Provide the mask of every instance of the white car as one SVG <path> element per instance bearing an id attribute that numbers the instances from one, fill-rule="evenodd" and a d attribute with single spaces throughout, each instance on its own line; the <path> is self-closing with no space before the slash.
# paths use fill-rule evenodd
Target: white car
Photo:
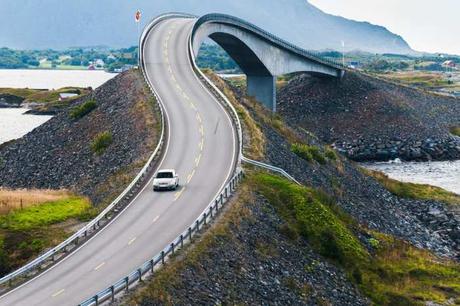
<path id="1" fill-rule="evenodd" d="M 175 190 L 178 188 L 179 184 L 179 179 L 177 173 L 172 169 L 164 169 L 158 171 L 153 181 L 153 189 L 154 191 L 163 190 Z"/>

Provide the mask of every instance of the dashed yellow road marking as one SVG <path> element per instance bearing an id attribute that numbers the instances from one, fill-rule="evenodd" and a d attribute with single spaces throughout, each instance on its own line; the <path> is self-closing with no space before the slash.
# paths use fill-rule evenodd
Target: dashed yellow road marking
<path id="1" fill-rule="evenodd" d="M 152 221 L 152 223 L 154 223 L 158 220 L 160 216 L 156 216 Z"/>
<path id="2" fill-rule="evenodd" d="M 187 100 L 189 100 L 189 98 L 185 92 L 183 92 L 183 97 Z"/>
<path id="3" fill-rule="evenodd" d="M 190 183 L 190 182 L 193 177 L 195 173 L 195 169 L 193 169 L 193 170 L 188 176 L 187 180 L 187 184 Z"/>
<path id="4" fill-rule="evenodd" d="M 204 130 L 203 125 L 200 125 L 200 133 L 203 137 L 204 135 Z"/>
<path id="5" fill-rule="evenodd" d="M 176 88 L 180 91 L 182 91 L 181 86 L 180 88 L 179 84 L 176 83 Z"/>
<path id="6" fill-rule="evenodd" d="M 173 82 L 177 83 L 177 81 L 174 75 L 172 74 L 171 73 L 171 78 L 173 81 Z"/>
<path id="7" fill-rule="evenodd" d="M 177 201 L 185 190 L 186 188 L 187 187 L 183 187 L 179 192 L 176 192 L 174 201 Z"/>
<path id="8" fill-rule="evenodd" d="M 61 294 L 66 290 L 64 289 L 62 289 L 56 292 L 57 293 L 52 294 L 52 297 L 56 297 Z"/>
<path id="9" fill-rule="evenodd" d="M 202 119 L 199 113 L 196 114 L 196 118 L 201 124 L 202 120 Z"/>
<path id="10" fill-rule="evenodd" d="M 97 270 L 101 268 L 101 267 L 105 265 L 105 262 L 102 262 L 102 263 L 98 265 L 98 266 L 93 269 L 96 270 Z"/>
<path id="11" fill-rule="evenodd" d="M 128 245 L 130 245 L 138 238 L 136 237 L 132 238 L 128 243 Z"/>
<path id="12" fill-rule="evenodd" d="M 192 102 L 190 102 L 190 105 L 193 110 L 197 110 L 197 109 L 194 103 Z"/>
<path id="13" fill-rule="evenodd" d="M 202 138 L 200 143 L 199 144 L 200 151 L 204 150 L 203 149 L 204 143 L 204 138 Z"/>
<path id="14" fill-rule="evenodd" d="M 195 166 L 197 167 L 199 165 L 201 158 L 202 155 L 201 152 L 195 160 Z"/>

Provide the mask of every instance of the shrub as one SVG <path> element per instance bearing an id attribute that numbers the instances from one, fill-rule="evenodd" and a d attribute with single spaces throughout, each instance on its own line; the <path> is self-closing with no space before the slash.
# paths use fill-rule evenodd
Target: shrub
<path id="1" fill-rule="evenodd" d="M 73 119 L 79 119 L 83 117 L 89 113 L 97 107 L 97 104 L 95 100 L 88 100 L 82 104 L 75 107 L 70 111 L 70 117 Z"/>
<path id="2" fill-rule="evenodd" d="M 455 126 L 457 127 L 452 127 L 450 130 L 451 134 L 456 135 L 454 136 L 459 136 L 460 138 L 460 126 Z"/>
<path id="3" fill-rule="evenodd" d="M 91 147 L 92 151 L 98 155 L 100 155 L 110 146 L 113 141 L 112 135 L 110 132 L 106 131 L 105 132 L 99 133 L 93 140 L 91 144 Z"/>
<path id="4" fill-rule="evenodd" d="M 327 148 L 325 152 L 325 154 L 326 158 L 330 160 L 335 161 L 338 159 L 337 153 L 332 149 L 331 148 Z"/>
<path id="5" fill-rule="evenodd" d="M 291 151 L 300 157 L 310 162 L 310 161 L 315 160 L 319 163 L 324 165 L 327 161 L 325 157 L 317 146 L 312 146 L 304 144 L 296 143 L 291 146 Z"/>

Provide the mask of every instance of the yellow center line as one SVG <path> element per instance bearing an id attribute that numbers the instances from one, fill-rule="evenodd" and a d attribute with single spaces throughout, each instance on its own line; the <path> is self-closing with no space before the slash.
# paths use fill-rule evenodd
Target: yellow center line
<path id="1" fill-rule="evenodd" d="M 158 220 L 160 216 L 156 216 L 152 221 L 152 223 L 154 223 Z"/>
<path id="2" fill-rule="evenodd" d="M 132 238 L 128 243 L 128 245 L 130 245 L 138 238 L 136 237 Z"/>
<path id="3" fill-rule="evenodd" d="M 197 110 L 197 109 L 194 103 L 192 102 L 190 102 L 190 105 L 193 110 Z"/>
<path id="4" fill-rule="evenodd" d="M 200 125 L 200 133 L 203 137 L 204 135 L 204 130 L 203 125 Z"/>
<path id="5" fill-rule="evenodd" d="M 182 91 L 181 86 L 180 88 L 179 84 L 176 83 L 176 88 L 180 91 Z"/>
<path id="6" fill-rule="evenodd" d="M 183 97 L 187 100 L 189 100 L 189 98 L 185 92 L 183 93 Z"/>
<path id="7" fill-rule="evenodd" d="M 188 175 L 187 184 L 190 182 L 195 173 L 195 169 L 193 169 L 193 171 Z"/>
<path id="8" fill-rule="evenodd" d="M 175 194 L 175 198 L 174 201 L 175 201 L 180 198 L 180 197 L 184 191 L 185 191 L 186 187 L 183 187 L 181 191 L 180 191 Z"/>
<path id="9" fill-rule="evenodd" d="M 199 144 L 200 151 L 204 150 L 203 149 L 204 143 L 204 138 L 201 138 L 201 142 Z"/>
<path id="10" fill-rule="evenodd" d="M 93 269 L 96 270 L 97 270 L 101 268 L 101 267 L 105 265 L 105 262 L 102 262 L 102 263 L 98 265 L 98 266 Z"/>
<path id="11" fill-rule="evenodd" d="M 201 158 L 202 155 L 201 152 L 195 160 L 195 163 L 196 167 L 199 165 Z"/>
<path id="12" fill-rule="evenodd" d="M 197 111 L 197 113 L 196 117 L 199 122 L 201 123 L 202 121 L 202 119 L 199 113 Z"/>
<path id="13" fill-rule="evenodd" d="M 66 290 L 64 289 L 62 289 L 57 292 L 53 294 L 52 293 L 52 297 L 56 297 L 61 294 Z"/>

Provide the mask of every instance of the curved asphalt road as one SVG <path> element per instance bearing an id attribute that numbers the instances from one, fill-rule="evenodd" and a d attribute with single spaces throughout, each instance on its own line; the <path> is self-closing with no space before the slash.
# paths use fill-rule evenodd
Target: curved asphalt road
<path id="1" fill-rule="evenodd" d="M 200 84 L 191 67 L 187 49 L 188 39 L 194 20 L 177 18 L 160 22 L 150 33 L 147 39 L 144 57 L 149 80 L 163 101 L 170 129 L 169 142 L 161 168 L 174 168 L 178 171 L 182 186 L 178 192 L 153 193 L 150 182 L 129 207 L 109 225 L 75 252 L 52 268 L 24 285 L 0 298 L 0 305 L 75 305 L 122 278 L 161 250 L 184 230 L 199 216 L 229 178 L 236 161 L 236 136 L 230 120 L 225 111 Z"/>

